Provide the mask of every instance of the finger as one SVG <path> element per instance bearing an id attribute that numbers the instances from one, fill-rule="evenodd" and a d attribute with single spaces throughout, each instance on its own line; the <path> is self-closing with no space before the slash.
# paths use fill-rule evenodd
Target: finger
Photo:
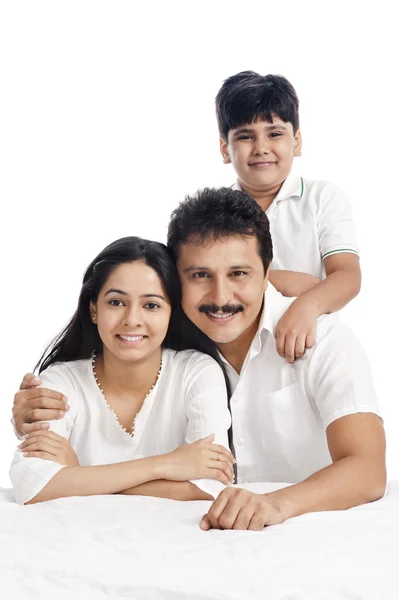
<path id="1" fill-rule="evenodd" d="M 299 333 L 297 337 L 295 343 L 294 353 L 296 358 L 301 358 L 303 355 L 305 351 L 306 334 L 304 333 Z"/>
<path id="2" fill-rule="evenodd" d="M 205 531 L 206 531 L 212 528 L 212 526 L 209 519 L 207 514 L 203 516 L 200 524 L 200 528 Z"/>
<path id="3" fill-rule="evenodd" d="M 196 440 L 198 441 L 193 443 L 212 443 L 215 438 L 215 434 L 211 434 L 205 438 L 203 438 L 199 440 Z"/>
<path id="4" fill-rule="evenodd" d="M 212 527 L 220 529 L 219 521 L 219 517 L 228 503 L 230 499 L 229 489 L 222 491 L 217 498 L 213 503 L 210 508 L 207 515 Z"/>
<path id="5" fill-rule="evenodd" d="M 65 416 L 65 411 L 60 410 L 40 409 L 34 409 L 28 411 L 24 413 L 23 417 L 24 421 L 28 423 L 40 421 L 44 421 L 59 420 Z"/>
<path id="6" fill-rule="evenodd" d="M 211 459 L 209 464 L 210 468 L 215 469 L 217 469 L 221 471 L 225 474 L 229 481 L 229 483 L 233 483 L 234 479 L 234 471 L 230 463 L 225 462 L 221 460 L 213 460 Z"/>
<path id="7" fill-rule="evenodd" d="M 221 482 L 226 486 L 228 486 L 231 484 L 230 477 L 224 473 L 222 469 L 209 467 L 206 472 L 206 477 L 211 479 L 215 479 Z"/>
<path id="8" fill-rule="evenodd" d="M 230 450 L 221 445 L 215 444 L 211 444 L 210 449 L 217 454 L 219 454 L 226 457 L 234 464 L 236 461 Z"/>
<path id="9" fill-rule="evenodd" d="M 37 433 L 27 434 L 26 439 L 32 438 L 34 436 L 39 437 L 45 439 L 53 440 L 55 443 L 63 445 L 69 441 L 65 438 L 65 437 L 58 434 L 53 431 L 49 430 L 51 431 L 42 431 L 39 433 L 35 432 Z"/>
<path id="10" fill-rule="evenodd" d="M 237 530 L 247 530 L 248 528 L 254 513 L 253 509 L 248 505 L 241 508 L 233 524 L 232 529 Z"/>
<path id="11" fill-rule="evenodd" d="M 297 337 L 295 333 L 290 333 L 292 334 L 287 335 L 285 339 L 285 347 L 284 354 L 285 358 L 288 363 L 293 363 L 295 359 L 295 347 L 296 337 Z"/>
<path id="12" fill-rule="evenodd" d="M 25 438 L 26 439 L 17 446 L 21 449 L 27 448 L 31 445 L 37 443 L 46 443 L 52 446 L 52 447 L 60 449 L 64 445 L 59 441 L 45 435 L 47 432 L 36 432 L 32 434 Z"/>
<path id="13" fill-rule="evenodd" d="M 264 519 L 259 513 L 255 513 L 252 517 L 249 524 L 247 528 L 248 530 L 257 531 L 262 531 L 265 526 Z"/>
<path id="14" fill-rule="evenodd" d="M 24 377 L 21 384 L 20 385 L 20 390 L 24 390 L 29 389 L 33 387 L 36 387 L 41 384 L 41 380 L 32 373 L 27 373 Z"/>
<path id="15" fill-rule="evenodd" d="M 26 406 L 29 410 L 38 408 L 43 409 L 62 410 L 64 411 L 69 409 L 67 398 L 61 394 L 56 397 L 49 395 L 48 391 L 43 388 L 38 388 L 40 389 L 30 391 L 34 393 L 29 398 L 25 398 L 24 401 Z M 29 392 L 25 392 L 26 396 Z"/>
<path id="16" fill-rule="evenodd" d="M 237 519 L 241 509 L 241 507 L 236 498 L 231 499 L 219 516 L 218 519 L 219 526 L 223 529 L 232 529 L 234 524 Z"/>
<path id="17" fill-rule="evenodd" d="M 309 333 L 308 334 L 306 337 L 306 342 L 305 344 L 308 349 L 313 347 L 316 343 L 316 336 L 315 331 L 313 331 Z"/>
<path id="18" fill-rule="evenodd" d="M 276 345 L 276 349 L 279 355 L 283 358 L 285 358 L 285 342 L 286 334 L 284 330 L 277 330 Z"/>
<path id="19" fill-rule="evenodd" d="M 50 426 L 50 424 L 45 422 L 36 422 L 32 423 L 24 423 L 22 424 L 20 429 L 20 433 L 25 436 L 25 435 L 38 431 L 48 430 Z"/>
<path id="20" fill-rule="evenodd" d="M 40 451 L 55 456 L 59 454 L 60 449 L 55 446 L 51 445 L 47 440 L 39 440 L 35 442 L 28 442 L 27 446 L 23 450 L 23 454 L 28 453 L 33 451 L 36 452 Z"/>
<path id="21" fill-rule="evenodd" d="M 34 457 L 39 458 L 46 460 L 50 460 L 51 461 L 56 462 L 55 457 L 54 455 L 45 452 L 39 451 L 35 451 L 33 452 L 27 452 L 22 455 L 25 457 L 30 458 Z"/>

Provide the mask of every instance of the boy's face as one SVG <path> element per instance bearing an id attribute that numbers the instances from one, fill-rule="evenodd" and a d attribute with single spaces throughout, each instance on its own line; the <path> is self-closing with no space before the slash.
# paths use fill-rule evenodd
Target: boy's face
<path id="1" fill-rule="evenodd" d="M 299 129 L 295 135 L 291 123 L 282 121 L 279 117 L 273 114 L 273 123 L 262 120 L 233 129 L 229 131 L 227 143 L 221 137 L 220 142 L 220 149 L 225 163 L 231 163 L 244 187 L 249 190 L 264 191 L 270 191 L 282 185 L 289 173 L 295 156 L 300 156 L 301 150 L 301 135 Z"/>
<path id="2" fill-rule="evenodd" d="M 256 238 L 251 236 L 233 235 L 216 241 L 210 240 L 201 244 L 189 243 L 180 245 L 177 265 L 182 283 L 182 308 L 192 322 L 213 340 L 223 353 L 223 346 L 242 338 L 243 343 L 248 337 L 251 342 L 257 330 L 265 290 L 267 282 L 262 260 L 258 252 L 258 243 Z"/>

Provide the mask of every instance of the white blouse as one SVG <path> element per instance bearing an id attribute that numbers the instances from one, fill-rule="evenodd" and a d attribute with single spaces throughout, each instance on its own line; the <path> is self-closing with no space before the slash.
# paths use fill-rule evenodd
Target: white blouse
<path id="1" fill-rule="evenodd" d="M 146 399 L 136 418 L 133 438 L 122 428 L 115 415 L 108 406 L 95 380 L 91 359 L 54 364 L 41 373 L 42 387 L 61 392 L 67 397 L 71 408 L 62 419 L 50 422 L 50 430 L 68 439 L 78 457 L 81 466 L 100 465 L 121 462 L 168 453 L 185 443 L 190 443 L 214 433 L 216 443 L 228 447 L 227 432 L 231 423 L 224 377 L 221 369 L 213 359 L 206 355 L 192 350 L 178 352 L 168 349 L 162 349 L 162 369 L 156 385 Z M 10 470 L 10 476 L 17 502 L 23 504 L 35 497 L 63 466 L 48 460 L 24 457 L 22 451 L 16 450 Z M 216 497 L 224 486 L 219 481 L 206 479 L 194 481 L 199 488 Z"/>

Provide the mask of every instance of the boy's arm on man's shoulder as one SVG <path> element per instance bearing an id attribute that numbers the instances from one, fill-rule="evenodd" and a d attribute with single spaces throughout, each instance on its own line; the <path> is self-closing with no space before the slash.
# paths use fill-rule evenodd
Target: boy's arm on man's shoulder
<path id="1" fill-rule="evenodd" d="M 279 270 L 270 270 L 268 278 L 270 282 L 280 293 L 286 297 L 296 297 L 310 290 L 321 281 L 317 276 L 306 273 L 288 270 Z"/>
<path id="2" fill-rule="evenodd" d="M 278 353 L 290 363 L 304 354 L 306 348 L 310 348 L 315 344 L 315 339 L 317 318 L 324 314 L 335 312 L 342 308 L 359 293 L 361 284 L 361 274 L 358 256 L 354 253 L 346 252 L 332 255 L 326 258 L 324 262 L 327 277 L 299 296 L 290 306 L 277 325 L 276 342 Z"/>

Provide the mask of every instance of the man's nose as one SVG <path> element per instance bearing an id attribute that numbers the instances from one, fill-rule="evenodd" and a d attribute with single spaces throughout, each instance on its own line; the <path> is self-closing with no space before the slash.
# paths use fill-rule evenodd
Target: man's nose
<path id="1" fill-rule="evenodd" d="M 225 277 L 216 279 L 215 278 L 213 287 L 211 291 L 211 296 L 210 300 L 214 303 L 221 307 L 225 305 L 230 303 L 232 299 L 232 293 L 231 286 L 228 281 Z"/>

